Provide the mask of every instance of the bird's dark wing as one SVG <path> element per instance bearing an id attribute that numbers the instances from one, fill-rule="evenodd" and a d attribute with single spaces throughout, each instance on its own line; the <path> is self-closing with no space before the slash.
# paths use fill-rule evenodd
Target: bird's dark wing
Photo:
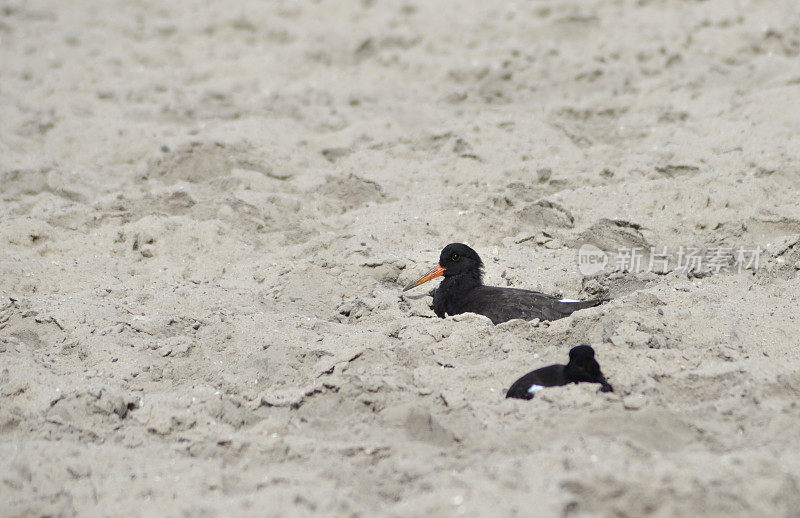
<path id="1" fill-rule="evenodd" d="M 485 286 L 479 286 L 472 290 L 459 302 L 459 312 L 472 312 L 484 315 L 491 319 L 495 324 L 518 318 L 528 320 L 538 319 L 543 320 L 553 320 L 565 317 L 578 310 L 596 306 L 605 301 L 601 299 L 581 301 L 573 301 L 562 299 L 538 292 L 520 289 Z"/>
<path id="2" fill-rule="evenodd" d="M 512 384 L 507 393 L 505 398 L 531 399 L 536 391 L 542 387 L 547 387 L 564 385 L 568 383 L 564 374 L 564 365 L 557 364 L 541 368 L 528 373 L 520 378 Z"/>

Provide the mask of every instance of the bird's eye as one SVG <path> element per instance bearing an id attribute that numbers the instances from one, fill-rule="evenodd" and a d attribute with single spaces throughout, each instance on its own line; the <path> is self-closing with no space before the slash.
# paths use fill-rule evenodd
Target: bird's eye
<path id="1" fill-rule="evenodd" d="M 460 258 L 461 257 L 457 254 L 453 254 L 451 257 L 451 260 L 455 262 L 459 260 Z"/>

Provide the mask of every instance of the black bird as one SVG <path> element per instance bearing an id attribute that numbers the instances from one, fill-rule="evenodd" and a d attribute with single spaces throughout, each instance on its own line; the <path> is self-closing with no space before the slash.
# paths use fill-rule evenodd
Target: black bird
<path id="1" fill-rule="evenodd" d="M 422 277 L 406 286 L 404 292 L 423 283 L 440 276 L 445 276 L 434 295 L 433 308 L 437 316 L 453 315 L 469 312 L 480 314 L 489 317 L 495 325 L 512 319 L 539 320 L 553 320 L 565 317 L 578 310 L 599 305 L 608 299 L 599 299 L 582 301 L 562 299 L 538 292 L 520 289 L 488 286 L 483 285 L 483 264 L 477 253 L 467 245 L 459 243 L 453 243 L 446 246 L 440 254 L 439 264 Z"/>
<path id="2" fill-rule="evenodd" d="M 506 394 L 506 398 L 515 398 L 528 400 L 533 398 L 535 393 L 545 387 L 560 386 L 580 382 L 601 383 L 601 392 L 613 392 L 613 388 L 606 380 L 600 369 L 598 362 L 594 359 L 595 353 L 589 345 L 580 345 L 571 349 L 569 353 L 569 361 L 567 365 L 555 364 L 535 370 L 523 376 L 513 383 Z"/>

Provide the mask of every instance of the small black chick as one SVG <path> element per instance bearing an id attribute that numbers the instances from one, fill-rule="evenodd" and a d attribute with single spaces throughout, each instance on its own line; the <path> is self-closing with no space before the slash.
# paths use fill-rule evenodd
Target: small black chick
<path id="1" fill-rule="evenodd" d="M 558 386 L 581 382 L 600 383 L 602 392 L 613 392 L 613 388 L 606 380 L 600 369 L 598 362 L 594 359 L 595 351 L 589 345 L 580 345 L 571 349 L 569 353 L 569 361 L 567 365 L 556 364 L 541 368 L 528 373 L 513 383 L 506 394 L 506 398 L 515 398 L 528 400 L 533 398 L 534 394 L 545 387 Z"/>

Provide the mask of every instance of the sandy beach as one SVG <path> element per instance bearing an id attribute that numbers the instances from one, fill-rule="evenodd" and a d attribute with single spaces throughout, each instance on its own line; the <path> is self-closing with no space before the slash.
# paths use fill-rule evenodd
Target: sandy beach
<path id="1" fill-rule="evenodd" d="M 55 516 L 526 516 L 591 517 L 800 516 L 800 75 L 800 8 L 795 0 L 746 0 L 332 1 L 77 1 L 11 0 L 0 5 L 0 516 Z M 401 294 L 402 287 L 435 265 L 441 249 L 450 242 L 467 242 L 484 258 L 487 284 L 531 289 L 574 299 L 610 297 L 612 301 L 552 322 L 512 321 L 495 326 L 483 315 L 465 314 L 439 320 L 430 308 L 435 281 Z M 531 401 L 504 399 L 509 384 L 527 371 L 566 360 L 571 346 L 590 343 L 614 393 L 587 383 L 543 390 Z M 605 269 L 585 275 L 579 258 L 586 245 L 609 260 Z M 640 251 L 640 263 L 624 262 L 625 251 Z M 706 260 L 685 268 L 689 251 Z M 707 254 L 726 251 L 716 267 Z"/>

